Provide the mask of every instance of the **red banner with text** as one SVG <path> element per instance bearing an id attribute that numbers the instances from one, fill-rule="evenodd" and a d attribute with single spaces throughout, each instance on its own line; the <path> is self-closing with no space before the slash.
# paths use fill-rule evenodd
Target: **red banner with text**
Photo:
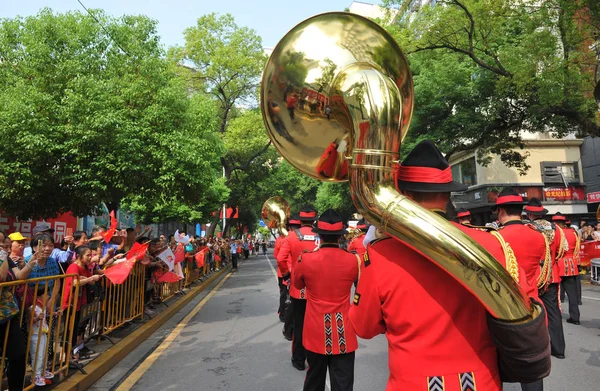
<path id="1" fill-rule="evenodd" d="M 39 225 L 44 225 L 54 229 L 54 240 L 58 246 L 66 234 L 67 228 L 71 228 L 74 232 L 77 227 L 77 218 L 70 213 L 61 214 L 55 219 L 49 219 L 36 221 L 32 220 L 19 220 L 13 217 L 8 216 L 2 211 L 0 211 L 0 231 L 4 232 L 7 235 L 14 232 L 19 232 L 24 236 L 30 238 L 33 232 L 33 228 Z"/>

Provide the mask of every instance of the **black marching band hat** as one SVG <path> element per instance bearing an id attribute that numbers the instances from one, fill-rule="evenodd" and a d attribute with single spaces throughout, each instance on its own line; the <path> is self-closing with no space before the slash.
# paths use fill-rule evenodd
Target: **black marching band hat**
<path id="1" fill-rule="evenodd" d="M 404 190 L 418 192 L 459 192 L 464 191 L 469 187 L 457 182 L 453 181 L 451 169 L 447 161 L 439 150 L 431 140 L 424 140 L 417 145 L 396 168 L 395 176 L 396 180 L 396 187 L 398 191 Z"/>
<path id="2" fill-rule="evenodd" d="M 457 218 L 459 218 L 470 217 L 471 215 L 470 211 L 464 208 L 461 208 L 457 210 Z"/>
<path id="3" fill-rule="evenodd" d="M 524 208 L 524 211 L 529 214 L 542 216 L 547 214 L 548 210 L 543 207 L 543 205 L 539 199 L 535 197 L 533 197 L 527 204 Z"/>
<path id="4" fill-rule="evenodd" d="M 552 216 L 552 221 L 559 221 L 566 222 L 567 220 L 565 216 L 560 212 L 557 212 L 556 214 Z"/>
<path id="5" fill-rule="evenodd" d="M 513 205 L 522 206 L 526 204 L 526 202 L 521 195 L 517 192 L 511 187 L 505 187 L 498 195 L 494 209 L 501 207 L 505 205 Z"/>
<path id="6" fill-rule="evenodd" d="M 329 209 L 322 213 L 318 220 L 314 223 L 312 231 L 320 235 L 343 235 L 347 233 L 346 228 L 341 215 L 333 209 Z"/>
<path id="7" fill-rule="evenodd" d="M 298 220 L 302 221 L 303 222 L 314 222 L 317 218 L 317 213 L 315 209 L 310 205 L 306 205 L 301 208 L 301 209 L 298 215 Z"/>

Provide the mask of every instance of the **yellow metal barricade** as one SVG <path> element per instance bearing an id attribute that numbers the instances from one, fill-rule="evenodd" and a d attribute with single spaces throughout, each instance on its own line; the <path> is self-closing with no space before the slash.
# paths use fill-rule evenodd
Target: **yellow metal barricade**
<path id="1" fill-rule="evenodd" d="M 190 258 L 185 261 L 185 267 L 183 268 L 184 272 L 185 280 L 184 286 L 187 287 L 193 283 L 199 280 L 200 275 L 200 271 L 196 264 L 194 259 Z"/>
<path id="2" fill-rule="evenodd" d="M 12 295 L 19 308 L 19 313 L 1 326 L 6 328 L 1 347 L 0 373 L 3 377 L 2 382 L 6 381 L 5 365 L 7 361 L 7 349 L 9 338 L 21 338 L 26 337 L 26 346 L 25 363 L 27 370 L 22 389 L 29 390 L 35 387 L 33 382 L 36 368 L 41 364 L 41 376 L 46 371 L 50 372 L 56 376 L 67 373 L 71 359 L 72 347 L 71 343 L 73 336 L 79 290 L 79 285 L 73 282 L 68 289 L 65 283 L 67 279 L 80 279 L 77 274 L 64 275 L 0 283 L 3 299 L 7 300 Z M 35 307 L 39 301 L 39 307 L 44 308 L 35 320 Z M 20 331 L 11 326 L 12 322 L 18 322 Z"/>
<path id="3" fill-rule="evenodd" d="M 105 334 L 109 333 L 114 330 L 135 319 L 143 316 L 144 310 L 145 269 L 143 264 L 136 262 L 129 275 L 123 284 L 112 284 L 107 278 L 103 279 L 104 294 L 104 298 L 102 306 L 103 328 Z"/>

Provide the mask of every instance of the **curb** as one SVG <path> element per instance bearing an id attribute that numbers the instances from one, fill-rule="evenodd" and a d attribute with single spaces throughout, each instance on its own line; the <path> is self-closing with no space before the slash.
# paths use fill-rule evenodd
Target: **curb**
<path id="1" fill-rule="evenodd" d="M 231 269 L 231 263 L 229 265 L 210 277 L 199 286 L 194 288 L 179 300 L 173 303 L 166 309 L 113 346 L 94 360 L 84 367 L 88 374 L 76 373 L 57 385 L 54 389 L 64 391 L 79 391 L 86 390 L 99 380 L 111 369 L 123 359 L 141 343 L 149 337 L 172 317 L 217 279 L 227 274 Z"/>

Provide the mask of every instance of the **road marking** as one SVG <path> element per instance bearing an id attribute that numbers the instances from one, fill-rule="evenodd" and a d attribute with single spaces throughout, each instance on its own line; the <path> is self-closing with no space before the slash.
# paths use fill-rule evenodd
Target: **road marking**
<path id="1" fill-rule="evenodd" d="M 153 364 L 167 349 L 183 330 L 192 319 L 232 274 L 231 270 L 196 307 L 182 320 L 153 352 L 122 382 L 116 390 L 119 391 L 130 390 L 148 370 Z"/>
<path id="2" fill-rule="evenodd" d="M 271 261 L 268 255 L 265 255 L 265 256 L 267 259 L 269 265 L 277 281 L 279 281 L 278 278 L 277 273 L 274 267 L 273 266 Z"/>
<path id="3" fill-rule="evenodd" d="M 589 297 L 587 296 L 582 296 L 582 298 L 586 299 L 597 300 L 595 301 L 600 301 L 600 298 Z"/>

